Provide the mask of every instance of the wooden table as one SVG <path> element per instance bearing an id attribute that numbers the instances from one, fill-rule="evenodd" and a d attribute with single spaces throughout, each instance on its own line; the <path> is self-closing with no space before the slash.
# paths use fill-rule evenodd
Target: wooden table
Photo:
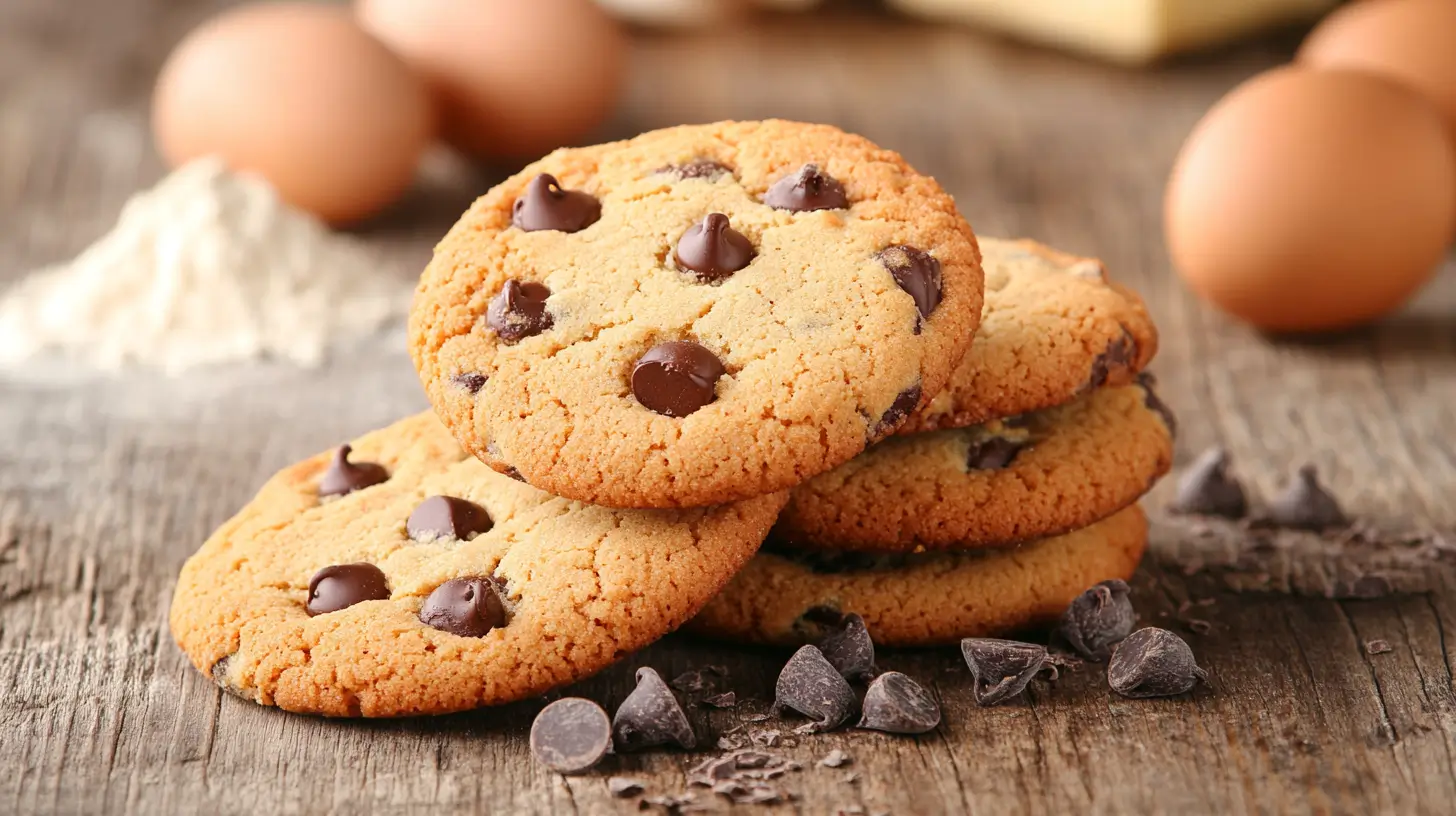
<path id="1" fill-rule="evenodd" d="M 186 556 L 276 468 L 425 404 L 399 343 L 342 357 L 320 374 L 273 366 L 205 372 L 170 382 L 148 372 L 107 379 L 0 381 L 0 811 L 164 813 L 627 812 L 633 803 L 608 796 L 608 774 L 641 776 L 653 793 L 677 793 L 700 755 L 664 752 L 621 758 L 600 773 L 564 780 L 532 763 L 525 742 L 535 704 L 442 718 L 391 722 L 324 721 L 261 708 L 225 695 L 191 668 L 172 642 L 165 622 L 175 574 Z M 987 39 L 958 29 L 848 14 L 772 21 L 714 36 L 642 36 L 629 98 L 607 137 L 693 120 L 779 116 L 833 122 L 896 148 L 948 186 L 980 233 L 1033 236 L 1069 250 L 1102 255 L 1116 276 L 1144 291 L 1164 334 L 1156 370 L 1181 417 L 1180 464 L 1213 442 L 1227 445 L 1258 495 L 1269 497 L 1300 462 L 1312 459 L 1353 511 L 1392 531 L 1456 528 L 1456 289 L 1450 271 L 1409 312 L 1374 329 L 1316 342 L 1274 344 L 1202 308 L 1171 277 L 1159 233 L 1161 185 L 1180 140 L 1202 110 L 1236 81 L 1289 55 L 1291 42 L 1272 42 L 1143 73 L 1107 68 Z M 1098 672 L 1087 668 L 999 709 L 975 708 L 961 659 L 952 649 L 885 654 L 882 663 L 925 681 L 943 702 L 944 726 L 919 740 L 844 730 L 781 749 L 806 766 L 788 779 L 793 812 L 994 813 L 1449 812 L 1456 804 L 1456 716 L 1446 631 L 1456 626 L 1456 600 L 1441 539 L 1419 547 L 1301 542 L 1256 546 L 1236 530 L 1206 530 L 1159 516 L 1153 552 L 1134 584 L 1142 619 L 1185 633 L 1212 682 L 1189 698 L 1133 702 L 1109 694 Z M 0 280 L 72 254 L 109 227 L 123 197 L 161 175 L 144 127 L 149 81 L 170 44 L 208 11 L 204 2 L 4 0 L 0 11 Z M 576 690 L 609 705 L 626 695 L 633 665 L 648 663 L 670 676 L 695 665 L 726 664 L 738 695 L 767 700 L 783 653 L 740 650 L 674 637 Z M 403 209 L 365 231 L 412 276 L 450 220 L 499 174 L 455 171 L 423 186 Z M 1368 600 L 1326 597 L 1368 593 L 1372 568 L 1403 593 Z M 848 769 L 828 770 L 815 761 L 836 747 L 854 756 Z M 740 712 L 703 714 L 716 732 L 732 727 Z M 1154 510 L 1166 501 L 1166 484 L 1146 502 Z M 1373 639 L 1389 641 L 1390 653 L 1369 654 Z"/>

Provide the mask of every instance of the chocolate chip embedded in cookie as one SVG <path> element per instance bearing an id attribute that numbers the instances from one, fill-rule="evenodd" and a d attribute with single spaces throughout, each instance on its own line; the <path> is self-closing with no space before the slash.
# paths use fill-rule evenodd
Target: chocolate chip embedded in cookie
<path id="1" fill-rule="evenodd" d="M 411 318 L 411 353 L 434 408 L 459 441 L 490 466 L 557 495 L 617 508 L 706 506 L 782 490 L 849 460 L 872 441 L 895 431 L 937 394 L 967 350 L 981 315 L 982 275 L 975 237 L 946 192 L 894 153 L 830 127 L 774 121 L 680 127 L 649 133 L 629 141 L 553 153 L 480 198 L 439 245 L 421 281 Z M 663 356 L 687 343 L 702 351 Z"/>

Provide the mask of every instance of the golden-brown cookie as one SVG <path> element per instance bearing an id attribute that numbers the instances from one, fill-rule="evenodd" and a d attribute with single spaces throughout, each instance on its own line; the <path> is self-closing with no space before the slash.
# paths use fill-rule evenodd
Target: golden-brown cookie
<path id="1" fill-rule="evenodd" d="M 554 497 L 496 473 L 462 451 L 432 414 L 421 414 L 356 440 L 351 450 L 316 456 L 276 474 L 241 512 L 219 529 L 183 567 L 171 609 L 172 634 L 196 667 L 230 691 L 265 705 L 332 716 L 392 716 L 449 712 L 523 699 L 587 676 L 673 630 L 706 603 L 755 552 L 784 501 L 780 494 L 698 510 L 610 510 Z"/>

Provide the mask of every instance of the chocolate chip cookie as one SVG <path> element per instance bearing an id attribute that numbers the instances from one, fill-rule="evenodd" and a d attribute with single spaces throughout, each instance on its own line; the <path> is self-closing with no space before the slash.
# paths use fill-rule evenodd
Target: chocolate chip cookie
<path id="1" fill-rule="evenodd" d="M 782 490 L 846 461 L 896 429 L 940 391 L 970 344 L 981 315 L 983 281 L 976 239 L 947 193 L 890 151 L 831 127 L 770 120 L 671 128 L 619 143 L 556 151 L 478 199 L 438 246 L 418 289 L 410 326 L 412 355 L 434 408 L 465 448 L 496 469 L 560 496 L 616 507 L 685 507 L 725 502 Z"/>
<path id="2" fill-rule="evenodd" d="M 1173 440 L 1172 417 L 1145 380 L 1133 385 L 1102 388 L 1063 406 L 975 427 L 896 437 L 880 443 L 857 458 L 794 489 L 778 524 L 778 534 L 800 548 L 895 552 L 998 546 L 1063 533 L 1106 517 L 1136 501 L 1171 467 Z"/>
<path id="3" fill-rule="evenodd" d="M 846 552 L 801 552 L 769 545 L 684 629 L 729 641 L 788 645 L 818 641 L 826 629 L 851 612 L 861 615 L 874 642 L 886 646 L 920 646 L 953 643 L 965 637 L 999 636 L 1057 620 L 1075 597 L 1101 580 L 1131 578 L 1147 544 L 1147 522 L 1140 508 L 1135 505 L 1087 528 L 1009 549 L 966 552 L 881 555 Z"/>
<path id="4" fill-rule="evenodd" d="M 1085 392 L 1106 385 L 1127 385 L 1152 359 L 1157 352 L 1158 334 L 1139 295 L 1110 281 L 1100 260 L 1069 255 L 1029 240 L 979 239 L 985 273 L 985 311 L 974 344 L 945 387 L 925 408 L 911 416 L 897 433 L 904 434 L 967 426 L 1060 405 Z"/>
<path id="5" fill-rule="evenodd" d="M 785 499 L 780 493 L 713 508 L 663 511 L 612 510 L 554 497 L 494 472 L 462 450 L 432 414 L 422 414 L 286 469 L 270 480 L 253 501 L 217 531 L 183 567 L 171 609 L 171 632 L 195 666 L 228 690 L 262 704 L 330 716 L 393 716 L 449 712 L 523 699 L 582 678 L 670 632 L 705 604 L 754 554 Z"/>

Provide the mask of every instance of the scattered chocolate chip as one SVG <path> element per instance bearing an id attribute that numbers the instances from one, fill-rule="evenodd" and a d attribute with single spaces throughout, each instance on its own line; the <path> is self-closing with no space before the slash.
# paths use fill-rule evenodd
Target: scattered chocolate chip
<path id="1" fill-rule="evenodd" d="M 449 538 L 464 541 L 492 529 L 493 523 L 487 511 L 478 505 L 464 499 L 448 496 L 433 496 L 424 500 L 409 516 L 406 527 L 409 538 L 418 541 L 426 541 L 441 538 Z"/>
<path id="2" fill-rule="evenodd" d="M 818 165 L 811 163 L 804 165 L 796 172 L 781 179 L 770 187 L 764 195 L 763 202 L 771 208 L 796 212 L 847 208 L 848 201 L 843 185 L 835 179 L 823 172 Z"/>
<path id="3" fill-rule="evenodd" d="M 715 400 L 715 385 L 726 371 L 720 360 L 710 351 L 697 343 L 686 341 L 671 341 L 653 347 L 637 361 L 632 374 L 631 383 L 633 394 L 640 403 L 656 413 L 675 418 L 685 417 Z"/>
<path id="4" fill-rule="evenodd" d="M 1058 676 L 1057 668 L 1044 646 L 1007 640 L 976 638 L 968 638 L 961 641 L 962 654 L 973 676 L 973 699 L 979 706 L 994 706 L 1019 695 L 1040 672 L 1049 671 L 1052 680 Z"/>
<path id="5" fill-rule="evenodd" d="M 872 429 L 870 435 L 871 442 L 884 438 L 898 428 L 918 405 L 923 392 L 921 386 L 917 383 L 899 394 Z"/>
<path id="6" fill-rule="evenodd" d="M 1295 478 L 1284 492 L 1269 503 L 1268 520 L 1277 526 L 1314 531 L 1320 531 L 1331 528 L 1348 526 L 1350 522 L 1335 498 L 1319 484 L 1316 471 L 1312 464 L 1306 464 L 1300 468 Z"/>
<path id="7" fill-rule="evenodd" d="M 310 580 L 305 608 L 309 617 L 341 610 L 365 601 L 389 599 L 390 595 L 386 577 L 377 566 L 367 563 L 353 563 L 323 567 Z"/>
<path id="8" fill-rule="evenodd" d="M 608 779 L 608 789 L 612 796 L 620 798 L 633 797 L 645 791 L 645 784 L 637 779 L 613 776 Z"/>
<path id="9" fill-rule="evenodd" d="M 857 727 L 899 734 L 920 734 L 934 729 L 940 722 L 941 714 L 938 704 L 924 688 L 901 672 L 889 671 L 877 676 L 867 690 L 862 704 L 863 714 Z"/>
<path id="10" fill-rule="evenodd" d="M 891 274 L 900 288 L 912 296 L 921 318 L 927 318 L 940 303 L 942 296 L 942 274 L 940 262 L 928 253 L 910 246 L 900 245 L 888 247 L 876 256 Z"/>
<path id="11" fill-rule="evenodd" d="M 1088 391 L 1104 386 L 1113 372 L 1126 368 L 1138 356 L 1138 347 L 1136 339 L 1124 329 L 1122 335 L 1109 343 L 1104 351 L 1093 360 L 1091 371 L 1087 385 Z"/>
<path id="12" fill-rule="evenodd" d="M 524 231 L 554 230 L 569 233 L 577 232 L 596 222 L 601 217 L 601 202 L 586 192 L 563 189 L 555 177 L 548 174 L 540 174 L 529 182 L 524 193 L 513 204 L 512 221 L 515 226 Z"/>
<path id="13" fill-rule="evenodd" d="M 1136 698 L 1171 696 L 1184 693 L 1192 689 L 1198 682 L 1206 680 L 1206 673 L 1197 666 L 1191 650 L 1186 642 L 1170 631 L 1154 627 L 1147 627 L 1132 633 L 1115 648 L 1108 666 L 1107 676 L 1110 687 L 1122 696 Z"/>
<path id="14" fill-rule="evenodd" d="M 1009 467 L 1024 447 L 1025 443 L 997 436 L 990 436 L 971 443 L 968 450 L 966 462 L 968 470 L 975 471 L 998 470 Z"/>
<path id="15" fill-rule="evenodd" d="M 339 447 L 329 468 L 320 478 L 318 493 L 319 497 L 341 496 L 385 482 L 389 477 L 388 471 L 380 464 L 369 462 L 351 462 L 352 446 L 346 444 Z"/>
<path id="16" fill-rule="evenodd" d="M 1176 418 L 1169 406 L 1160 399 L 1155 390 L 1157 383 L 1155 376 L 1149 372 L 1141 372 L 1137 377 L 1137 383 L 1145 392 L 1144 400 L 1146 407 L 1160 415 L 1171 434 L 1176 434 L 1177 428 Z"/>
<path id="17" fill-rule="evenodd" d="M 711 695 L 701 700 L 702 704 L 714 708 L 723 709 L 735 707 L 737 701 L 735 692 L 729 691 L 718 694 Z"/>
<path id="18" fill-rule="evenodd" d="M 852 613 L 838 617 L 838 621 L 827 625 L 831 627 L 829 632 L 816 644 L 825 658 L 844 678 L 854 681 L 867 681 L 875 676 L 875 655 L 873 643 L 862 617 L 857 614 Z"/>
<path id="19" fill-rule="evenodd" d="M 1381 639 L 1376 639 L 1366 642 L 1365 647 L 1367 654 L 1374 655 L 1388 653 L 1394 651 L 1388 641 Z"/>
<path id="20" fill-rule="evenodd" d="M 594 702 L 582 698 L 566 697 L 545 706 L 532 723 L 529 739 L 530 748 L 537 761 L 553 771 L 563 774 L 581 773 L 595 766 L 609 750 L 612 740 L 611 725 L 604 710 Z"/>
<path id="21" fill-rule="evenodd" d="M 818 764 L 825 767 L 834 768 L 840 768 L 852 762 L 852 757 L 841 749 L 833 749 L 824 757 L 820 760 Z"/>
<path id="22" fill-rule="evenodd" d="M 1101 663 L 1110 657 L 1112 647 L 1130 634 L 1137 619 L 1129 597 L 1131 588 L 1119 578 L 1098 583 L 1074 599 L 1064 612 L 1060 624 L 1060 634 L 1084 659 Z"/>
<path id="23" fill-rule="evenodd" d="M 681 180 L 692 179 L 715 179 L 723 175 L 732 173 L 731 168 L 716 161 L 704 158 L 698 158 L 681 165 L 671 165 L 663 168 L 657 172 L 671 173 Z"/>
<path id="24" fill-rule="evenodd" d="M 483 637 L 493 629 L 506 625 L 506 613 L 501 585 L 493 577 L 466 577 L 449 580 L 437 587 L 428 597 L 420 609 L 419 618 L 426 625 L 461 637 Z"/>
<path id="25" fill-rule="evenodd" d="M 472 395 L 478 394 L 480 390 L 484 387 L 488 380 L 486 376 L 477 372 L 467 372 L 453 375 L 450 379 L 456 385 Z"/>
<path id="26" fill-rule="evenodd" d="M 1247 500 L 1242 485 L 1228 473 L 1230 458 L 1228 452 L 1221 448 L 1215 447 L 1207 450 L 1196 459 L 1178 480 L 1176 495 L 1169 509 L 1176 513 L 1218 516 L 1233 519 L 1243 518 L 1248 512 Z"/>
<path id="27" fill-rule="evenodd" d="M 844 724 L 855 713 L 856 697 L 848 683 L 826 659 L 816 646 L 807 645 L 802 647 L 793 655 L 779 675 L 776 686 L 775 712 L 790 709 L 811 718 L 814 721 L 798 729 L 802 734 L 831 730 Z"/>
<path id="28" fill-rule="evenodd" d="M 726 279 L 749 264 L 756 254 L 751 242 L 747 237 L 731 228 L 728 217 L 721 213 L 711 213 L 686 231 L 677 244 L 675 256 L 679 268 L 695 275 L 701 283 L 715 283 Z"/>
<path id="29" fill-rule="evenodd" d="M 621 704 L 612 720 L 612 731 L 615 748 L 620 753 L 671 743 L 690 750 L 696 746 L 696 738 L 692 728 L 676 698 L 657 672 L 649 667 L 640 667 L 636 673 L 637 687 Z"/>
<path id="30" fill-rule="evenodd" d="M 553 317 L 546 309 L 546 302 L 551 293 L 548 287 L 539 283 L 512 279 L 506 281 L 502 289 L 490 302 L 487 309 L 486 324 L 497 333 L 504 344 L 512 345 L 526 338 L 537 335 L 551 328 L 554 323 Z"/>

